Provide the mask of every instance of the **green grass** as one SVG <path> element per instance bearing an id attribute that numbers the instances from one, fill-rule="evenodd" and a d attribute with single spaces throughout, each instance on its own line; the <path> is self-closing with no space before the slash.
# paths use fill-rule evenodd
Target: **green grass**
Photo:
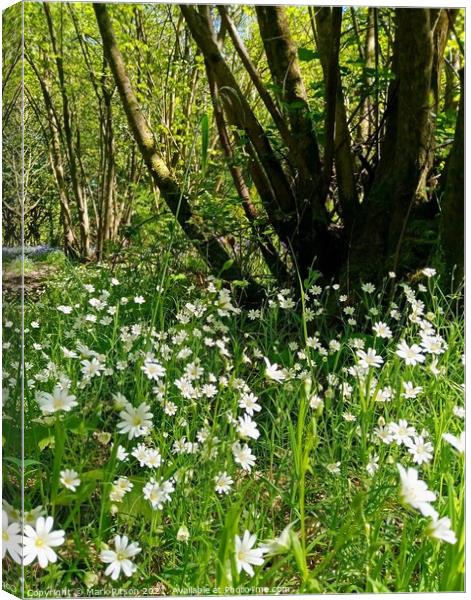
<path id="1" fill-rule="evenodd" d="M 444 591 L 463 590 L 464 482 L 462 457 L 441 437 L 446 432 L 459 435 L 465 423 L 454 411 L 463 405 L 463 319 L 460 312 L 460 292 L 452 298 L 443 295 L 435 278 L 422 276 L 405 288 L 388 279 L 381 289 L 344 299 L 340 288 L 304 289 L 303 309 L 281 308 L 287 302 L 273 289 L 257 317 L 244 309 L 222 308 L 219 281 L 199 285 L 183 273 L 174 273 L 165 260 L 160 277 L 147 275 L 147 265 L 111 274 L 107 267 L 91 268 L 64 266 L 39 301 L 26 306 L 26 457 L 31 460 L 26 470 L 26 510 L 40 506 L 54 518 L 54 529 L 65 529 L 65 543 L 57 548 L 58 562 L 41 569 L 35 565 L 24 568 L 27 591 L 64 588 L 146 590 L 168 594 L 201 593 Z M 433 505 L 441 517 L 448 516 L 458 541 L 453 545 L 427 536 L 430 519 L 401 502 L 398 464 L 414 467 L 437 497 Z M 261 410 L 253 415 L 261 436 L 246 441 L 257 460 L 249 473 L 234 461 L 233 445 L 240 437 L 232 421 L 245 413 L 238 403 L 245 388 L 257 396 Z M 375 429 L 404 418 L 420 434 L 424 429 L 433 447 L 432 460 L 418 466 L 404 444 L 380 442 Z M 97 556 L 116 534 L 126 535 L 143 549 L 134 559 L 136 572 L 115 582 L 103 574 L 106 566 Z M 290 529 L 276 554 L 264 557 L 263 565 L 254 567 L 254 577 L 237 570 L 234 540 L 246 530 L 257 535 L 256 545 L 278 537 L 289 524 Z M 146 436 L 130 440 L 116 429 L 120 419 L 115 397 L 119 392 L 136 408 L 144 401 L 151 407 L 153 427 Z M 420 344 L 420 322 L 425 320 L 446 343 L 442 354 L 425 354 L 425 363 L 407 366 L 395 351 L 400 339 Z M 68 384 L 79 405 L 70 411 L 43 416 L 36 398 L 37 392 L 51 392 L 58 381 Z M 14 326 L 5 329 L 5 385 L 11 388 L 5 411 L 14 413 L 17 353 Z M 173 481 L 175 490 L 160 511 L 153 509 L 141 490 L 151 477 Z M 361 377 L 354 372 L 359 344 L 380 354 L 384 363 Z M 141 442 L 158 449 L 164 462 L 156 469 L 141 467 L 130 451 Z M 176 385 L 190 362 L 203 370 L 192 386 L 200 390 L 198 397 L 186 398 Z M 159 396 L 141 367 L 150 353 L 166 368 Z M 80 363 L 91 351 L 108 370 L 86 382 Z M 118 503 L 109 499 L 116 478 L 127 477 L 133 486 Z M 4 497 L 16 506 L 13 464 L 7 460 Z M 60 483 L 60 470 L 75 469 L 81 481 L 74 493 Z M 215 492 L 214 477 L 223 470 L 235 481 L 228 495 Z M 266 378 L 264 357 L 289 374 L 281 383 Z M 375 337 L 372 324 L 384 320 L 392 330 L 392 339 Z M 423 389 L 414 399 L 402 397 L 406 380 Z M 174 443 L 182 439 L 199 445 L 175 454 Z M 390 401 L 377 402 L 377 389 L 390 388 Z M 117 459 L 118 444 L 130 452 L 126 462 Z M 7 441 L 3 456 L 15 456 L 12 441 Z M 204 383 L 216 386 L 216 395 L 202 393 Z M 180 528 L 188 528 L 189 540 L 177 539 Z M 96 309 L 88 301 L 100 297 L 105 306 Z M 373 455 L 377 457 L 377 471 L 366 469 Z M 163 411 L 170 401 L 177 408 L 174 416 Z M 69 315 L 56 310 L 62 304 L 74 308 Z M 63 347 L 76 352 L 77 358 L 65 358 Z M 412 305 L 420 308 L 418 318 L 410 319 Z M 354 317 L 344 313 L 347 305 L 353 308 Z M 133 302 L 141 294 L 145 304 Z M 323 403 L 310 402 L 315 394 Z"/>
<path id="2" fill-rule="evenodd" d="M 27 274 L 35 270 L 35 262 L 31 259 L 27 257 L 22 258 L 18 257 L 13 259 L 5 261 L 4 264 L 4 271 L 13 275 L 21 275 L 22 273 Z"/>

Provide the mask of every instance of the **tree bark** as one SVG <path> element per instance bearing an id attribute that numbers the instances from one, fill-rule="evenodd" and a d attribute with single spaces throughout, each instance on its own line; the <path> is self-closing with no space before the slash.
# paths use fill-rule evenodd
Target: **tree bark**
<path id="1" fill-rule="evenodd" d="M 354 161 L 351 146 L 351 138 L 348 125 L 338 59 L 340 36 L 340 22 L 335 27 L 334 9 L 328 8 L 315 9 L 315 21 L 317 28 L 317 46 L 327 87 L 331 92 L 326 94 L 326 113 L 334 112 L 333 117 L 335 129 L 326 134 L 327 143 L 332 149 L 332 158 L 335 158 L 335 168 L 337 179 L 340 210 L 347 236 L 351 228 L 355 214 L 359 207 L 354 171 Z"/>
<path id="2" fill-rule="evenodd" d="M 460 101 L 456 99 L 456 91 L 459 86 L 459 79 L 458 74 L 460 67 L 460 54 L 456 49 L 452 49 L 449 54 L 448 59 L 445 63 L 445 87 L 443 105 L 443 109 L 445 112 L 449 110 L 456 110 Z"/>
<path id="3" fill-rule="evenodd" d="M 455 16 L 454 11 L 443 9 L 431 9 L 431 25 L 433 32 L 433 54 L 431 78 L 432 102 L 432 108 L 430 112 L 429 137 L 426 147 L 427 151 L 426 160 L 418 186 L 417 193 L 417 199 L 423 202 L 428 201 L 427 194 L 427 183 L 429 178 L 429 174 L 433 166 L 435 151 L 435 136 L 437 117 L 440 111 L 440 84 L 444 58 L 444 51 L 448 39 L 451 23 Z"/>
<path id="4" fill-rule="evenodd" d="M 256 5 L 257 19 L 271 74 L 289 122 L 292 135 L 296 138 L 301 153 L 305 158 L 312 172 L 312 177 L 320 177 L 321 167 L 319 147 L 310 115 L 306 92 L 302 78 L 297 55 L 297 50 L 291 36 L 284 8 L 280 6 L 266 6 Z"/>
<path id="5" fill-rule="evenodd" d="M 444 277 L 446 284 L 450 284 L 454 281 L 460 284 L 464 274 L 464 225 L 465 221 L 464 210 L 465 203 L 464 194 L 464 111 L 464 73 L 462 69 L 460 73 L 461 83 L 461 93 L 453 146 L 447 161 L 446 178 L 444 185 L 444 191 L 440 233 L 442 249 L 445 267 Z"/>
<path id="6" fill-rule="evenodd" d="M 256 11 L 259 28 L 273 81 L 277 88 L 280 101 L 297 147 L 297 153 L 304 157 L 306 168 L 300 163 L 299 173 L 293 185 L 296 202 L 297 220 L 296 227 L 290 241 L 298 268 L 304 277 L 314 268 L 320 271 L 328 278 L 337 273 L 340 257 L 336 238 L 329 226 L 329 217 L 326 207 L 326 183 L 329 179 L 329 164 L 322 168 L 318 143 L 311 116 L 305 87 L 302 79 L 296 47 L 292 39 L 285 11 L 282 6 L 266 6 L 256 5 Z M 336 95 L 334 90 L 334 106 Z"/>
<path id="7" fill-rule="evenodd" d="M 364 143 L 370 139 L 373 134 L 376 120 L 374 115 L 375 108 L 370 91 L 374 81 L 371 75 L 371 71 L 374 67 L 375 61 L 375 16 L 373 7 L 368 7 L 367 12 L 367 26 L 363 51 L 365 72 L 364 79 L 364 84 L 365 88 L 360 110 L 360 117 L 358 131 L 358 139 L 359 143 Z"/>
<path id="8" fill-rule="evenodd" d="M 97 103 L 100 135 L 99 136 L 100 158 L 99 171 L 100 187 L 98 191 L 98 199 L 96 210 L 96 260 L 101 260 L 104 250 L 105 243 L 109 240 L 113 240 L 120 224 L 113 222 L 117 216 L 115 203 L 116 185 L 115 152 L 112 103 L 113 85 L 108 86 L 107 63 L 103 55 L 102 71 L 99 78 L 95 72 L 88 44 L 84 43 L 80 21 L 71 3 L 68 8 L 80 46 L 89 77 L 93 87 Z"/>
<path id="9" fill-rule="evenodd" d="M 228 31 L 235 49 L 251 79 L 273 120 L 281 136 L 287 147 L 291 149 L 293 142 L 291 135 L 281 112 L 263 83 L 262 79 L 251 59 L 245 46 L 233 22 L 228 13 L 226 6 L 219 5 L 218 8 L 221 15 L 222 23 L 224 23 L 226 31 Z"/>
<path id="10" fill-rule="evenodd" d="M 246 132 L 268 177 L 277 193 L 273 198 L 273 209 L 270 216 L 279 214 L 281 222 L 273 224 L 283 236 L 282 223 L 286 216 L 296 212 L 295 198 L 281 164 L 274 151 L 265 131 L 256 118 L 237 82 L 221 53 L 217 40 L 213 36 L 210 26 L 206 18 L 188 5 L 181 5 L 180 7 L 195 42 L 211 68 L 220 88 L 225 92 L 223 96 L 226 112 L 230 117 L 232 124 Z"/>

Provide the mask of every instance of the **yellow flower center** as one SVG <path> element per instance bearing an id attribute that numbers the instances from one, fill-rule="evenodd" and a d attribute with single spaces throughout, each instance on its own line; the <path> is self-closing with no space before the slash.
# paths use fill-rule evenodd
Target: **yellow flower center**
<path id="1" fill-rule="evenodd" d="M 8 533 L 5 531 L 4 530 L 2 534 L 2 538 L 4 541 L 8 541 L 10 539 Z"/>
<path id="2" fill-rule="evenodd" d="M 140 426 L 142 424 L 142 420 L 140 416 L 138 415 L 137 415 L 133 417 L 133 425 L 136 426 Z"/>
<path id="3" fill-rule="evenodd" d="M 125 553 L 121 552 L 117 552 L 117 559 L 118 561 L 122 561 L 122 560 L 126 559 L 126 557 Z"/>
<path id="4" fill-rule="evenodd" d="M 35 546 L 38 547 L 42 547 L 44 546 L 44 542 L 41 538 L 37 538 L 35 541 Z"/>

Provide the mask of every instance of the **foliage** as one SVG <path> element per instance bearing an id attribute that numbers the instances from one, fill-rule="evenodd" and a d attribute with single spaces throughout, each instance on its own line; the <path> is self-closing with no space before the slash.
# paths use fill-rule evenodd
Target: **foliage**
<path id="1" fill-rule="evenodd" d="M 41 99 L 44 84 L 49 90 L 58 126 L 64 130 L 62 112 L 67 101 L 81 188 L 89 219 L 91 255 L 109 255 L 130 244 L 143 245 L 165 237 L 168 230 L 168 211 L 157 189 L 153 189 L 129 131 L 113 78 L 104 58 L 99 32 L 91 5 L 76 6 L 60 3 L 48 9 L 61 56 L 51 53 L 52 40 L 45 12 L 40 4 L 31 3 L 25 6 L 26 35 L 25 40 L 25 131 L 29 170 L 25 228 L 26 243 L 62 244 L 63 222 L 56 195 L 57 184 L 52 171 L 50 115 Z M 253 178 L 245 131 L 229 123 L 233 155 L 229 161 L 221 151 L 203 55 L 198 51 L 178 6 L 123 4 L 109 7 L 117 40 L 142 110 L 154 132 L 163 159 L 190 198 L 195 220 L 206 236 L 217 239 L 241 266 L 241 271 L 263 278 L 268 274 L 260 253 L 262 231 L 291 271 L 290 245 L 273 230 L 273 218 Z M 384 123 L 390 86 L 394 81 L 393 54 L 397 15 L 394 9 L 347 8 L 343 9 L 338 64 L 350 138 L 352 142 L 356 190 L 360 203 L 368 196 L 384 139 Z M 425 187 L 429 219 L 438 215 L 437 203 L 442 201 L 439 181 L 453 139 L 459 86 L 458 72 L 463 44 L 463 12 L 454 10 L 443 53 L 446 61 L 441 71 L 434 138 L 436 150 Z M 326 125 L 326 75 L 322 68 L 317 8 L 290 6 L 285 12 L 307 94 L 309 115 L 323 150 L 328 144 Z M 242 63 L 215 7 L 208 10 L 212 27 L 220 33 L 225 57 L 238 83 L 282 163 L 286 160 L 287 148 Z M 228 12 L 266 88 L 286 115 L 300 109 L 282 99 L 283 92 L 271 76 L 255 10 L 250 6 L 232 6 Z M 71 154 L 61 130 L 62 157 L 65 174 L 65 189 L 77 242 L 81 213 L 75 205 Z M 115 166 L 111 186 L 119 218 L 102 241 L 106 191 L 104 175 L 108 159 Z M 339 205 L 341 191 L 336 158 L 330 190 L 325 201 L 338 236 L 345 224 Z M 257 215 L 252 225 L 248 220 L 228 169 L 228 162 L 240 167 Z M 407 243 L 423 248 L 421 255 L 434 253 L 439 235 L 435 233 L 432 246 L 406 227 L 404 272 L 409 268 Z M 113 138 L 112 149 L 108 148 L 103 124 L 107 115 L 104 97 L 109 93 Z M 373 12 L 375 32 L 373 56 L 367 54 Z M 4 146 L 13 147 L 19 131 L 10 126 L 11 140 L 6 136 Z M 64 74 L 63 88 L 54 63 L 60 57 Z M 7 234 L 7 243 L 18 242 L 13 231 Z M 6 176 L 7 185 L 13 185 L 16 178 Z M 5 197 L 14 197 L 19 191 L 12 189 Z"/>

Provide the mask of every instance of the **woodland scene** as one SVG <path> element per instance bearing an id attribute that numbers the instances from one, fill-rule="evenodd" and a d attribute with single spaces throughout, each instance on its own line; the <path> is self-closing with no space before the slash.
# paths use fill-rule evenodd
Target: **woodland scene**
<path id="1" fill-rule="evenodd" d="M 241 4 L 26 2 L 3 11 L 3 582 L 5 591 L 39 597 L 64 589 L 73 596 L 304 594 L 308 593 L 464 591 L 464 9 Z"/>

